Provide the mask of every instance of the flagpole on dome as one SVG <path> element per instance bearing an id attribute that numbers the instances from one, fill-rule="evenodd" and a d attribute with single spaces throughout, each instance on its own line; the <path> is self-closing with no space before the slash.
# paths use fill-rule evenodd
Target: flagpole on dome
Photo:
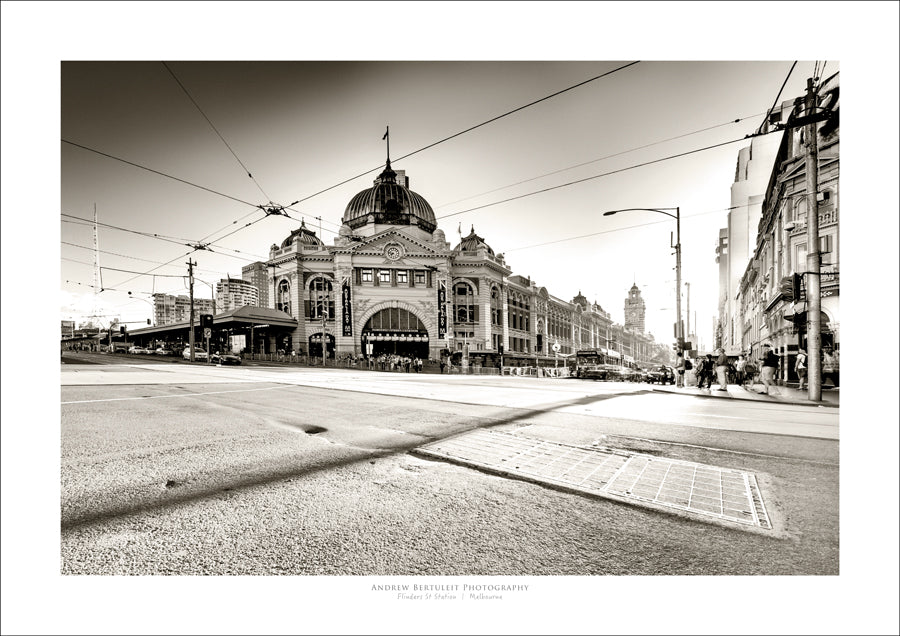
<path id="1" fill-rule="evenodd" d="M 390 160 L 389 137 L 389 126 L 387 126 L 386 131 L 382 139 L 387 141 L 387 162 L 388 168 L 390 165 Z"/>

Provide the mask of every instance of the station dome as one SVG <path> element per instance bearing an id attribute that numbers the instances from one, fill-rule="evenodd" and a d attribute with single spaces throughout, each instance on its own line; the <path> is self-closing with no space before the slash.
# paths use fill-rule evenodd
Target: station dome
<path id="1" fill-rule="evenodd" d="M 435 216 L 431 206 L 422 196 L 410 190 L 403 184 L 397 183 L 397 173 L 392 170 L 388 159 L 385 169 L 374 182 L 374 186 L 356 194 L 348 203 L 341 222 L 347 224 L 350 228 L 355 229 L 372 222 L 380 224 L 399 225 L 415 225 L 432 234 L 437 226 Z"/>
<path id="2" fill-rule="evenodd" d="M 305 222 L 301 219 L 301 226 L 292 232 L 281 244 L 281 249 L 288 247 L 296 240 L 303 246 L 318 247 L 324 247 L 324 244 L 319 237 L 316 236 L 315 232 L 311 231 L 305 227 Z"/>
<path id="3" fill-rule="evenodd" d="M 479 249 L 483 246 L 491 256 L 495 256 L 493 249 L 485 242 L 483 238 L 477 235 L 474 231 L 474 227 L 472 226 L 469 235 L 463 238 L 455 250 L 462 252 L 473 253 L 477 253 Z"/>

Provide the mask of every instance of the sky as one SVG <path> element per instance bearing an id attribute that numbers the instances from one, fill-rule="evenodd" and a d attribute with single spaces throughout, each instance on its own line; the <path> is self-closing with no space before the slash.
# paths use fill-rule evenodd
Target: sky
<path id="1" fill-rule="evenodd" d="M 386 159 L 385 129 L 390 125 L 392 167 L 406 171 L 412 189 L 432 203 L 440 227 L 454 246 L 474 228 L 513 268 L 567 302 L 580 292 L 622 322 L 627 291 L 637 283 L 646 302 L 646 331 L 670 341 L 675 310 L 674 219 L 657 212 L 634 211 L 605 218 L 603 211 L 639 207 L 680 209 L 682 246 L 683 303 L 703 335 L 711 338 L 719 288 L 715 251 L 720 227 L 725 227 L 737 155 L 781 92 L 780 101 L 802 95 L 817 61 L 791 61 L 529 61 L 191 62 L 169 61 L 63 62 L 61 69 L 61 317 L 81 322 L 97 308 L 101 318 L 137 322 L 152 316 L 151 293 L 185 293 L 189 244 L 210 246 L 189 256 L 197 262 L 195 296 L 210 298 L 216 280 L 241 274 L 241 266 L 267 257 L 269 245 L 281 242 L 302 220 L 331 245 L 349 199 L 372 183 Z M 102 292 L 95 295 L 92 217 L 96 207 Z M 285 217 L 270 217 L 254 206 L 294 203 Z M 838 62 L 825 61 L 826 76 L 839 71 Z"/>
<path id="2" fill-rule="evenodd" d="M 848 370 L 870 350 L 871 309 L 878 306 L 884 334 L 897 334 L 897 23 L 896 2 L 535 3 L 51 3 L 2 3 L 3 268 L 4 505 L 26 509 L 42 522 L 27 525 L 33 549 L 16 548 L 22 590 L 54 591 L 59 615 L 71 621 L 100 597 L 118 601 L 86 616 L 92 632 L 117 631 L 133 619 L 133 601 L 162 594 L 151 580 L 116 587 L 143 593 L 119 594 L 101 581 L 63 581 L 58 575 L 59 406 L 44 395 L 54 393 L 59 321 L 94 313 L 92 229 L 82 221 L 98 214 L 99 233 L 104 292 L 96 297 L 98 313 L 138 324 L 151 315 L 151 292 L 183 293 L 190 243 L 209 242 L 214 251 L 193 252 L 198 278 L 210 284 L 259 259 L 303 220 L 331 244 L 349 198 L 371 185 L 385 161 L 384 127 L 390 126 L 392 164 L 432 206 L 451 245 L 473 227 L 517 274 L 526 275 L 564 301 L 581 292 L 621 322 L 625 296 L 636 282 L 647 304 L 647 329 L 668 343 L 674 318 L 674 258 L 669 247 L 675 221 L 657 212 L 631 212 L 604 217 L 609 209 L 680 206 L 683 272 L 702 331 L 711 334 L 717 287 L 715 250 L 719 229 L 725 226 L 737 154 L 774 102 L 794 61 L 798 61 L 780 99 L 801 95 L 817 61 L 827 61 L 825 75 L 842 70 L 842 285 L 842 358 Z M 598 595 L 592 583 L 564 581 L 561 595 L 535 594 L 534 609 L 563 608 L 554 612 L 521 612 L 529 621 L 522 632 L 594 633 L 597 624 L 577 611 L 601 599 L 625 605 L 634 594 L 652 596 L 661 612 L 604 613 L 604 628 L 623 633 L 674 633 L 667 617 L 686 608 L 702 580 L 676 588 L 657 578 L 618 577 Z M 896 527 L 855 524 L 870 515 L 858 497 L 842 496 L 842 576 L 829 581 L 766 579 L 764 590 L 723 579 L 718 613 L 707 605 L 716 632 L 742 610 L 730 604 L 736 598 L 790 598 L 792 605 L 838 597 L 850 608 L 867 565 L 884 559 L 864 546 L 896 544 Z M 873 449 L 866 427 L 842 426 L 842 494 L 871 492 L 872 471 L 886 469 L 884 501 L 896 500 L 896 428 L 878 429 L 883 442 Z M 896 421 L 896 403 L 852 381 L 844 389 L 842 423 Z M 302 608 L 312 591 L 299 580 L 279 586 L 260 580 L 249 594 L 261 607 Z M 246 581 L 223 581 L 216 599 L 184 580 L 165 581 L 168 607 L 180 591 L 202 603 L 247 593 Z M 389 633 L 418 633 L 433 617 L 414 607 L 391 617 Z M 789 611 L 766 617 L 786 633 L 807 631 L 813 617 Z M 860 615 L 828 615 L 829 627 L 849 633 L 861 629 Z M 261 216 L 256 205 L 288 203 L 293 219 Z M 350 593 L 360 619 L 386 610 Z M 279 612 L 262 611 L 241 626 L 246 631 Z M 144 618 L 149 629 L 165 629 L 162 612 Z M 493 631 L 472 611 L 472 634 Z M 528 104 L 606 73 L 610 74 L 525 108 Z M 269 629 L 295 631 L 302 622 L 288 620 Z M 887 369 L 884 386 L 896 386 L 896 369 Z M 29 488 L 6 488 L 28 474 Z M 4 557 L 11 534 L 4 515 Z M 212 295 L 201 281 L 197 296 Z"/>

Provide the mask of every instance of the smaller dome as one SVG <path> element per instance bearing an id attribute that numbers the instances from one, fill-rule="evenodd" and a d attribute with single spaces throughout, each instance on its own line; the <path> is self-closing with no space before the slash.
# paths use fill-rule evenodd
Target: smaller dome
<path id="1" fill-rule="evenodd" d="M 305 221 L 301 220 L 301 227 L 295 230 L 282 242 L 281 247 L 283 249 L 291 245 L 296 239 L 303 246 L 323 247 L 324 243 L 316 236 L 315 232 L 308 230 L 305 226 Z"/>
<path id="2" fill-rule="evenodd" d="M 483 238 L 477 235 L 474 231 L 474 226 L 472 226 L 469 235 L 462 239 L 456 249 L 461 252 L 476 253 L 483 246 L 491 256 L 494 256 L 494 250 L 485 242 Z"/>

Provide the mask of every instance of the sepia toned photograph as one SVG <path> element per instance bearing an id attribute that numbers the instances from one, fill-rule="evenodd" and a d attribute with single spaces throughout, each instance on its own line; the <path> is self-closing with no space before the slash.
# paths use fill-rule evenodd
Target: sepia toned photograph
<path id="1" fill-rule="evenodd" d="M 50 293 L 39 368 L 47 417 L 31 417 L 47 430 L 48 494 L 40 529 L 45 575 L 85 616 L 68 625 L 16 622 L 15 633 L 445 633 L 755 633 L 747 617 L 723 625 L 768 584 L 770 613 L 782 633 L 831 633 L 820 612 L 859 570 L 860 537 L 846 530 L 860 513 L 846 509 L 848 484 L 862 484 L 884 536 L 882 560 L 896 554 L 896 450 L 878 461 L 858 457 L 858 426 L 873 424 L 854 398 L 862 378 L 853 363 L 873 356 L 855 312 L 864 290 L 840 275 L 865 256 L 854 242 L 859 177 L 848 187 L 850 222 L 841 217 L 841 54 L 819 59 L 828 46 L 767 54 L 604 46 L 561 57 L 546 52 L 464 51 L 462 40 L 441 55 L 394 48 L 390 14 L 375 18 L 371 49 L 265 47 L 289 21 L 303 27 L 346 10 L 377 16 L 377 9 L 357 3 L 288 3 L 259 9 L 275 32 L 240 31 L 239 2 L 206 19 L 202 2 L 184 3 L 190 22 L 246 42 L 189 51 L 176 42 L 119 50 L 123 32 L 105 34 L 113 46 L 61 48 L 42 69 L 52 92 L 46 165 L 58 179 L 59 203 L 33 186 L 25 193 L 42 217 Z M 522 3 L 528 16 L 557 7 L 592 19 L 633 18 L 647 3 Z M 895 579 L 879 587 L 886 600 L 868 622 L 831 619 L 835 633 L 891 633 L 880 612 L 897 608 Z M 401 23 L 437 29 L 446 11 L 476 10 L 474 3 L 412 3 Z M 4 459 L 28 452 L 7 436 L 22 410 L 4 420 Z M 731 20 L 758 15 L 769 3 L 733 3 Z M 896 418 L 883 409 L 878 426 L 894 437 L 867 445 L 896 443 Z M 485 2 L 498 24 L 516 14 L 512 6 Z M 4 254 L 19 240 L 6 227 L 11 208 L 4 199 Z M 90 617 L 97 595 L 111 595 L 108 615 Z M 212 604 L 226 611 L 205 624 L 193 611 Z M 816 612 L 800 619 L 788 600 L 794 594 Z M 896 257 L 896 206 L 884 230 Z M 601 627 L 606 597 L 623 613 Z M 364 20 L 346 18 L 349 34 L 365 34 Z M 381 12 L 405 12 L 405 3 L 386 3 Z M 7 355 L 3 382 L 17 371 Z M 894 485 L 882 495 L 867 490 L 886 482 Z"/>

